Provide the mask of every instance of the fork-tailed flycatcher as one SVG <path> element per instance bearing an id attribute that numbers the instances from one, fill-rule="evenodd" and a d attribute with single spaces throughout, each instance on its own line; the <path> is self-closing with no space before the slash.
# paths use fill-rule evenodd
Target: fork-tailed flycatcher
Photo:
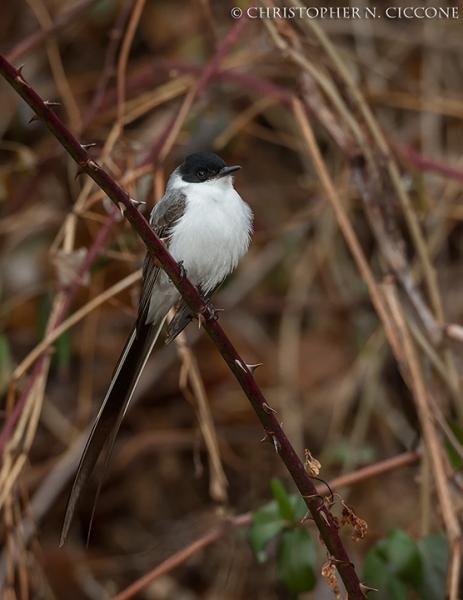
<path id="1" fill-rule="evenodd" d="M 208 152 L 201 152 L 189 156 L 170 176 L 164 196 L 155 206 L 151 214 L 150 223 L 155 233 L 166 242 L 168 248 L 175 260 L 182 263 L 188 277 L 198 288 L 206 302 L 247 252 L 252 231 L 252 211 L 233 188 L 233 175 L 241 166 L 227 166 L 219 156 Z M 177 305 L 177 310 L 168 327 L 167 341 L 174 339 L 192 319 L 190 310 L 181 299 L 180 293 L 163 270 L 154 264 L 151 255 L 147 253 L 143 269 L 143 283 L 137 319 L 120 357 L 102 405 L 93 426 L 81 458 L 68 503 L 59 545 L 65 542 L 76 507 L 105 444 L 108 449 L 105 464 L 106 468 L 117 433 L 143 369 L 171 308 Z"/>

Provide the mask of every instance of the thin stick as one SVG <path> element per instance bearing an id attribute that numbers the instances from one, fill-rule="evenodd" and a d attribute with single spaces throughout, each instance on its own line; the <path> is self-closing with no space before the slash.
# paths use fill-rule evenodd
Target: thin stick
<path id="1" fill-rule="evenodd" d="M 414 398 L 427 451 L 433 474 L 442 515 L 450 545 L 451 557 L 448 578 L 447 594 L 450 600 L 458 600 L 458 588 L 455 583 L 459 571 L 461 559 L 461 540 L 462 536 L 454 505 L 452 501 L 444 467 L 446 460 L 434 423 L 430 406 L 430 399 L 422 376 L 419 361 L 404 318 L 395 287 L 391 280 L 384 284 L 385 294 L 391 309 L 391 314 L 400 336 L 404 355 L 410 378 L 409 382 Z M 453 569 L 458 569 L 456 573 Z"/>
<path id="2" fill-rule="evenodd" d="M 360 273 L 368 288 L 372 302 L 387 332 L 392 329 L 392 324 L 381 293 L 362 250 L 359 242 L 327 170 L 310 124 L 302 104 L 298 99 L 294 98 L 293 103 L 294 116 L 301 129 L 302 135 L 329 202 L 335 214 L 340 228 L 356 263 Z"/>
<path id="3" fill-rule="evenodd" d="M 25 374 L 36 360 L 63 334 L 75 325 L 91 312 L 111 298 L 128 288 L 141 279 L 142 270 L 140 269 L 112 286 L 91 300 L 75 312 L 58 326 L 51 331 L 49 333 L 42 342 L 35 347 L 15 369 L 12 376 L 12 380 L 17 380 Z"/>
<path id="4" fill-rule="evenodd" d="M 125 87 L 126 83 L 125 74 L 130 50 L 141 16 L 146 0 L 136 0 L 136 2 L 128 24 L 127 31 L 122 44 L 117 69 L 117 123 L 119 128 L 119 132 L 122 133 L 124 121 L 125 101 Z"/>
<path id="5" fill-rule="evenodd" d="M 219 539 L 228 532 L 249 523 L 250 514 L 246 514 L 235 518 L 229 522 L 225 522 L 211 530 L 188 546 L 179 551 L 170 557 L 153 570 L 113 597 L 113 600 L 129 600 L 148 586 L 153 581 L 183 563 L 190 557 Z"/>

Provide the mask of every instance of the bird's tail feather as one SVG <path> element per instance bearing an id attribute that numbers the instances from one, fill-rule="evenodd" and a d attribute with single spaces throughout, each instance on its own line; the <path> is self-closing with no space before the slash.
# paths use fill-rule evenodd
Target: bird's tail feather
<path id="1" fill-rule="evenodd" d="M 107 452 L 105 460 L 103 473 L 100 479 L 92 513 L 92 521 L 95 507 L 118 430 L 129 404 L 136 386 L 153 347 L 156 342 L 165 320 L 165 317 L 160 323 L 139 325 L 133 328 L 118 362 L 112 378 L 110 386 L 91 431 L 82 456 L 79 465 L 68 502 L 59 545 L 63 545 L 68 533 L 76 507 L 100 455 L 107 443 Z"/>

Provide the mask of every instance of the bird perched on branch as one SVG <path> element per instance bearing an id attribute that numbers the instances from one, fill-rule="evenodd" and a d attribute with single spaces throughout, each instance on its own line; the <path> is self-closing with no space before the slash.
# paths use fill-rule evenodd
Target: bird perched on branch
<path id="1" fill-rule="evenodd" d="M 228 166 L 216 153 L 200 152 L 189 156 L 170 176 L 164 196 L 155 206 L 151 214 L 150 223 L 157 236 L 163 239 L 175 260 L 182 264 L 187 276 L 197 287 L 205 301 L 209 302 L 214 293 L 247 252 L 252 231 L 252 211 L 233 187 L 233 175 L 241 166 Z M 173 340 L 186 326 L 192 318 L 190 310 L 181 298 L 180 293 L 163 270 L 156 265 L 148 252 L 143 266 L 143 283 L 137 319 L 116 366 L 110 385 L 91 431 L 80 462 L 68 502 L 59 545 L 64 543 L 78 502 L 100 455 L 107 443 L 106 469 L 118 430 L 141 374 L 171 308 L 178 307 L 168 327 L 167 342 Z"/>

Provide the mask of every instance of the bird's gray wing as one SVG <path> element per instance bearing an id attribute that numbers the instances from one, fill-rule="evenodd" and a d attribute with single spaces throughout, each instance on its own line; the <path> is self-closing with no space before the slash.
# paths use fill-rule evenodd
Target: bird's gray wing
<path id="1" fill-rule="evenodd" d="M 167 193 L 160 202 L 156 204 L 151 214 L 150 223 L 157 236 L 165 241 L 168 248 L 171 230 L 177 221 L 183 216 L 186 205 L 186 199 L 184 195 L 175 195 L 175 198 L 172 193 Z M 155 285 L 160 273 L 160 269 L 155 263 L 151 254 L 147 253 L 145 257 L 143 268 L 143 285 L 139 305 L 137 321 L 137 327 L 147 322 L 151 301 L 153 297 Z"/>
<path id="2" fill-rule="evenodd" d="M 148 253 L 145 259 L 143 271 L 143 284 L 137 320 L 120 356 L 111 380 L 109 388 L 96 418 L 81 458 L 66 509 L 65 517 L 60 539 L 60 546 L 65 541 L 78 503 L 83 493 L 98 459 L 106 445 L 107 449 L 103 472 L 100 479 L 93 509 L 94 510 L 118 430 L 143 369 L 162 328 L 166 315 L 153 322 L 146 322 L 152 296 L 156 293 L 155 287 L 160 271 Z M 162 238 L 169 237 L 171 228 L 183 214 L 186 202 L 184 197 L 176 198 L 175 202 L 167 195 L 157 204 L 152 213 L 151 224 L 156 234 Z"/>

